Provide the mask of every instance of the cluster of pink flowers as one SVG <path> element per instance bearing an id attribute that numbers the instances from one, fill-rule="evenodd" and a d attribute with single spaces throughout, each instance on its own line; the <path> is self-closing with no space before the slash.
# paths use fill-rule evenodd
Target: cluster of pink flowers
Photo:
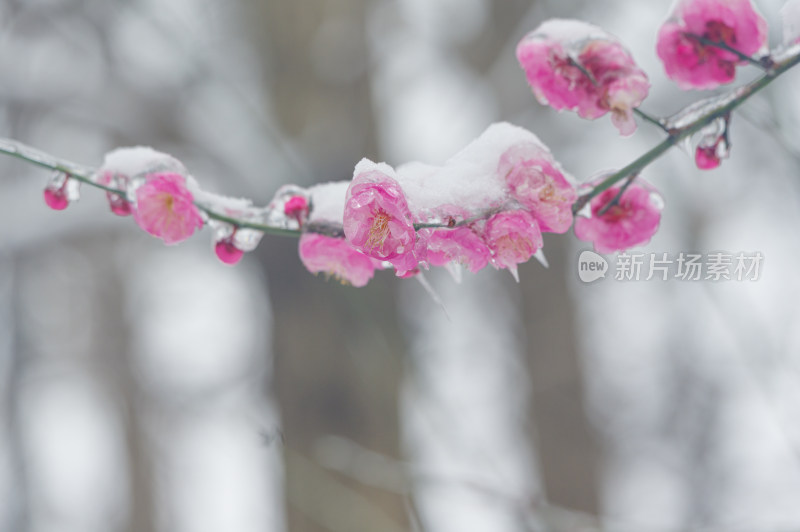
<path id="1" fill-rule="evenodd" d="M 342 216 L 344 240 L 326 237 L 304 239 L 300 246 L 300 253 L 305 265 L 313 272 L 322 271 L 355 285 L 366 282 L 376 268 L 393 267 L 400 278 L 412 276 L 431 266 L 462 267 L 474 273 L 490 264 L 497 269 L 507 269 L 516 277 L 517 266 L 527 261 L 543 247 L 542 232 L 564 233 L 572 224 L 572 205 L 577 197 L 575 188 L 543 145 L 531 133 L 507 124 L 496 124 L 443 167 L 404 167 L 396 171 L 387 165 L 363 161 L 358 165 L 353 179 L 347 186 Z M 471 203 L 472 209 L 442 200 L 437 188 L 455 175 L 468 190 L 460 203 Z M 482 158 L 480 166 L 472 164 L 477 156 Z M 355 260 L 359 255 L 372 261 Z M 431 222 L 441 227 L 424 227 Z"/>
<path id="2" fill-rule="evenodd" d="M 517 57 L 538 100 L 558 110 L 567 109 L 577 111 L 582 118 L 595 119 L 611 112 L 613 123 L 622 135 L 630 135 L 636 130 L 636 124 L 633 117 L 633 109 L 639 106 L 647 95 L 650 85 L 647 76 L 635 63 L 631 55 L 616 38 L 601 29 L 581 21 L 554 19 L 542 24 L 522 40 L 517 47 Z"/>
<path id="3" fill-rule="evenodd" d="M 534 134 L 506 123 L 493 124 L 485 133 L 439 168 L 415 163 L 395 168 L 365 160 L 357 164 L 352 181 L 319 185 L 307 190 L 290 184 L 280 189 L 266 209 L 254 209 L 248 201 L 222 197 L 203 191 L 177 160 L 147 148 L 127 148 L 111 152 L 94 179 L 106 189 L 111 211 L 120 216 L 131 216 L 140 228 L 168 244 L 181 243 L 207 224 L 211 227 L 213 250 L 224 264 L 235 264 L 258 244 L 262 234 L 259 223 L 300 232 L 299 255 L 307 269 L 355 286 L 364 286 L 378 269 L 392 268 L 400 278 L 412 277 L 433 266 L 445 267 L 457 276 L 461 268 L 475 273 L 490 265 L 497 269 L 508 269 L 517 279 L 517 266 L 540 254 L 544 233 L 565 233 L 573 224 L 572 206 L 579 197 L 574 183 Z M 79 182 L 60 172 L 48 183 L 44 198 L 53 208 L 63 209 L 75 195 Z M 636 218 L 619 216 L 629 231 Z M 217 216 L 206 217 L 203 211 L 210 208 Z M 642 241 L 636 238 L 627 240 L 632 245 Z"/>
<path id="4" fill-rule="evenodd" d="M 659 227 L 663 204 L 653 186 L 632 177 L 624 186 L 617 182 L 593 197 L 577 220 L 572 212 L 581 199 L 572 178 L 564 172 L 547 147 L 532 133 L 504 122 L 490 126 L 482 135 L 439 167 L 413 162 L 396 168 L 365 160 L 356 165 L 352 181 L 324 184 L 306 189 L 291 184 L 280 188 L 268 206 L 256 209 L 249 201 L 222 197 L 202 190 L 178 160 L 147 148 L 128 148 L 109 153 L 93 180 L 106 191 L 111 211 L 120 216 L 131 216 L 140 228 L 168 244 L 181 243 L 207 224 L 212 230 L 212 249 L 224 264 L 235 264 L 258 245 L 265 228 L 299 233 L 299 257 L 309 271 L 326 275 L 355 286 L 365 286 L 378 269 L 393 269 L 400 278 L 412 277 L 433 266 L 446 268 L 455 274 L 462 268 L 475 273 L 490 265 L 517 275 L 517 267 L 534 256 L 543 261 L 543 233 L 566 233 L 572 226 L 578 239 L 593 242 L 596 252 L 611 253 L 647 243 Z M 558 110 L 575 110 L 582 118 L 595 119 L 607 114 L 622 135 L 635 132 L 634 111 L 647 96 L 651 84 L 623 45 L 613 36 L 595 26 L 575 20 L 549 20 L 527 35 L 517 46 L 516 55 L 537 100 Z M 677 0 L 672 13 L 659 31 L 657 49 L 668 76 L 684 88 L 710 89 L 734 79 L 736 67 L 748 61 L 768 69 L 779 62 L 776 56 L 758 59 L 766 44 L 766 23 L 749 0 Z M 702 169 L 716 168 L 727 155 L 729 116 L 719 116 L 695 133 L 695 164 Z M 47 184 L 43 198 L 52 209 L 61 210 L 77 199 L 79 184 L 88 178 L 57 172 Z M 790 0 L 783 11 L 785 45 L 790 48 L 800 41 L 800 0 Z M 688 132 L 676 117 L 658 121 L 637 110 L 642 117 L 660 125 L 671 135 Z M 604 181 L 586 184 L 587 195 Z"/>
<path id="5" fill-rule="evenodd" d="M 111 211 L 118 216 L 127 216 L 132 215 L 138 226 L 148 233 L 161 239 L 167 244 L 176 244 L 185 240 L 205 224 L 201 214 L 195 205 L 193 196 L 186 186 L 186 177 L 180 173 L 169 171 L 153 171 L 134 176 L 121 173 L 105 167 L 97 175 L 96 180 L 99 184 L 117 190 L 106 192 Z M 58 173 L 50 181 L 44 191 L 45 202 L 54 210 L 64 210 L 73 201 L 78 199 L 77 187 L 80 183 L 65 173 Z M 111 160 L 120 153 L 125 154 L 126 149 L 110 153 Z"/>

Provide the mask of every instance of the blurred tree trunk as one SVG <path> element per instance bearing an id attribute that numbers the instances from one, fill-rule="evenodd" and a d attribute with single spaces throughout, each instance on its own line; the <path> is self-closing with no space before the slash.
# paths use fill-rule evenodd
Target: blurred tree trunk
<path id="1" fill-rule="evenodd" d="M 23 377 L 25 354 L 16 318 L 19 314 L 20 304 L 18 286 L 15 279 L 18 260 L 8 256 L 0 256 L 0 332 L 0 389 L 3 393 L 0 397 L 0 425 L 6 435 L 6 454 L 5 459 L 9 465 L 8 478 L 3 480 L 15 488 L 9 491 L 9 500 L 3 501 L 7 514 L 0 524 L 0 529 L 24 532 L 30 529 L 29 508 L 29 483 L 27 471 L 27 459 L 21 435 L 21 423 L 19 405 L 20 384 Z"/>
<path id="2" fill-rule="evenodd" d="M 295 239 L 268 238 L 261 255 L 271 279 L 280 279 L 282 283 L 271 283 L 271 294 L 275 310 L 274 344 L 276 392 L 283 422 L 289 529 L 294 532 L 326 530 L 340 520 L 329 500 L 341 500 L 343 493 L 352 490 L 383 511 L 359 513 L 358 506 L 346 509 L 359 515 L 360 531 L 386 530 L 387 523 L 379 518 L 382 514 L 405 527 L 405 510 L 402 498 L 367 488 L 344 476 L 316 469 L 315 454 L 321 437 L 331 434 L 346 437 L 367 448 L 394 457 L 398 456 L 397 401 L 401 360 L 403 351 L 394 310 L 394 279 L 387 275 L 372 282 L 369 291 L 358 291 L 310 277 L 298 260 Z M 368 0 L 317 1 L 313 0 L 285 0 L 247 4 L 249 23 L 257 51 L 270 62 L 266 84 L 281 130 L 310 159 L 315 182 L 350 179 L 354 164 L 363 156 L 378 157 L 371 111 L 365 31 Z M 325 45 L 331 23 L 350 29 L 346 58 L 336 56 L 344 51 L 333 51 L 333 57 L 355 62 L 348 67 L 361 72 L 350 79 L 321 79 L 313 59 Z M 292 181 L 301 182 L 303 176 L 289 176 Z M 340 40 L 334 38 L 327 45 L 336 46 Z"/>
<path id="3" fill-rule="evenodd" d="M 595 514 L 599 511 L 598 492 L 599 484 L 598 469 L 600 454 L 585 410 L 584 375 L 576 340 L 573 301 L 567 287 L 566 277 L 572 264 L 568 259 L 569 245 L 565 238 L 557 234 L 555 238 L 547 239 L 544 247 L 549 263 L 549 270 L 543 272 L 538 264 L 532 264 L 538 271 L 519 285 L 522 295 L 528 343 L 527 347 L 533 392 L 533 418 L 536 447 L 546 495 L 551 503 Z"/>

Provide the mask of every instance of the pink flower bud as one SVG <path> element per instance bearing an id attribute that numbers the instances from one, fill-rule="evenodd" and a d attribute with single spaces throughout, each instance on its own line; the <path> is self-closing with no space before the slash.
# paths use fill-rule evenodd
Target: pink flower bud
<path id="1" fill-rule="evenodd" d="M 146 183 L 136 189 L 136 209 L 134 213 L 134 218 L 137 224 L 144 230 L 154 236 L 163 239 L 166 244 L 173 244 L 178 243 L 190 237 L 195 231 L 203 226 L 203 218 L 194 203 L 193 195 L 187 190 L 185 177 L 176 173 L 156 173 L 146 176 Z"/>
<path id="2" fill-rule="evenodd" d="M 343 220 L 343 228 L 346 239 L 355 248 L 370 257 L 383 261 L 388 261 L 400 269 L 405 270 L 413 269 L 416 263 L 414 255 L 416 236 L 409 208 L 402 190 L 397 181 L 378 168 L 363 171 L 356 175 L 347 190 Z"/>
<path id="3" fill-rule="evenodd" d="M 717 143 L 710 146 L 706 146 L 698 145 L 695 152 L 695 161 L 698 168 L 704 170 L 713 169 L 719 167 L 721 163 L 720 159 L 717 154 Z"/>
<path id="4" fill-rule="evenodd" d="M 226 264 L 231 265 L 237 264 L 242 258 L 244 254 L 244 251 L 236 247 L 233 241 L 229 238 L 216 242 L 214 246 L 215 253 L 220 260 L 221 261 Z"/>
<path id="5" fill-rule="evenodd" d="M 599 253 L 611 253 L 647 243 L 657 230 L 660 222 L 662 206 L 661 198 L 652 187 L 637 180 L 628 187 L 619 199 L 617 203 L 607 208 L 603 214 L 599 214 L 618 194 L 620 186 L 613 187 L 602 192 L 591 201 L 591 217 L 577 217 L 575 221 L 575 235 L 581 240 L 593 242 L 595 250 Z"/>
<path id="6" fill-rule="evenodd" d="M 299 246 L 299 256 L 305 267 L 312 273 L 321 273 L 357 287 L 365 286 L 373 276 L 376 268 L 380 267 L 380 262 L 364 255 L 351 246 L 345 239 L 331 237 L 314 233 L 305 233 L 300 237 Z"/>
<path id="7" fill-rule="evenodd" d="M 44 190 L 44 199 L 46 204 L 53 210 L 62 210 L 66 209 L 71 201 L 76 201 L 79 197 L 79 190 L 80 182 L 76 180 L 71 179 L 69 175 L 63 172 L 55 172 L 50 179 Z"/>
<path id="8" fill-rule="evenodd" d="M 679 0 L 670 18 L 658 31 L 657 52 L 663 63 L 668 77 L 675 81 L 681 89 L 712 89 L 734 80 L 736 65 L 744 63 L 735 54 L 702 41 L 701 39 L 724 44 L 747 56 L 752 56 L 764 48 L 767 36 L 767 23 L 755 9 L 749 0 Z"/>
<path id="9" fill-rule="evenodd" d="M 288 217 L 293 218 L 301 224 L 307 217 L 309 213 L 309 207 L 308 200 L 303 196 L 293 196 L 287 200 L 284 206 L 284 214 Z"/>
<path id="10" fill-rule="evenodd" d="M 56 210 L 62 210 L 66 209 L 69 204 L 69 202 L 66 197 L 62 190 L 44 189 L 44 198 L 46 203 L 51 209 Z"/>
<path id="11" fill-rule="evenodd" d="M 534 143 L 526 143 L 517 145 L 504 152 L 499 161 L 498 173 L 504 177 L 513 197 L 532 212 L 542 232 L 565 233 L 573 222 L 572 205 L 578 197 L 575 187 L 568 181 L 549 151 Z"/>
<path id="12" fill-rule="evenodd" d="M 129 180 L 127 176 L 109 171 L 104 171 L 98 174 L 97 182 L 103 185 L 123 191 L 127 191 Z M 112 212 L 119 216 L 128 216 L 132 214 L 133 208 L 129 201 L 124 197 L 119 194 L 111 192 L 106 192 L 107 199 Z"/>
<path id="13" fill-rule="evenodd" d="M 650 84 L 646 75 L 635 63 L 631 55 L 616 38 L 599 28 L 581 21 L 553 19 L 545 22 L 523 39 L 517 46 L 517 58 L 537 99 L 543 104 L 548 105 L 557 110 L 567 109 L 577 111 L 582 118 L 595 119 L 611 111 L 613 122 L 622 135 L 630 135 L 637 129 L 632 110 L 640 105 L 648 93 Z"/>

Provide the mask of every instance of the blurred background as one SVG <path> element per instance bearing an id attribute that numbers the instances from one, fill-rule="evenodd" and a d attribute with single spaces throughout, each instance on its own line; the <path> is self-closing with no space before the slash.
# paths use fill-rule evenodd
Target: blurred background
<path id="1" fill-rule="evenodd" d="M 382 272 L 365 288 L 353 289 L 307 274 L 296 255 L 297 240 L 269 236 L 235 269 L 220 264 L 211 252 L 208 231 L 177 247 L 168 249 L 126 220 L 109 215 L 103 194 L 91 189 L 65 212 L 51 212 L 41 200 L 46 173 L 3 156 L 0 165 L 0 532 L 493 531 L 637 530 L 800 531 L 800 291 L 798 226 L 800 222 L 800 72 L 790 72 L 733 117 L 732 156 L 718 170 L 702 172 L 677 148 L 644 172 L 667 200 L 661 230 L 643 252 L 760 252 L 765 258 L 756 282 L 602 281 L 586 286 L 577 279 L 577 254 L 588 246 L 569 235 L 544 238 L 549 270 L 534 261 L 521 267 L 519 285 L 506 272 L 484 271 L 457 284 L 441 271 L 426 274 L 448 312 L 433 301 L 419 283 Z M 179 157 L 206 188 L 267 203 L 278 186 L 348 179 L 362 156 L 396 165 L 413 159 L 439 164 L 499 119 L 534 130 L 578 181 L 626 164 L 661 139 L 661 133 L 645 123 L 631 139 L 620 138 L 607 118 L 590 122 L 537 105 L 513 56 L 517 40 L 548 17 L 576 17 L 602 26 L 626 42 L 654 85 L 643 109 L 664 116 L 699 98 L 667 81 L 654 52 L 655 34 L 671 2 L 628 0 L 0 0 L 0 133 L 77 162 L 98 166 L 105 152 L 117 146 L 148 145 Z M 759 0 L 777 43 L 781 0 Z M 759 74 L 743 68 L 741 82 Z"/>

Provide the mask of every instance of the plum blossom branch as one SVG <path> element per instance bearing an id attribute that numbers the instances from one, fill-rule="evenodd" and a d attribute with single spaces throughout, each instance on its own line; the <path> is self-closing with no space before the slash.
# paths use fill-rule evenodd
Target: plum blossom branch
<path id="1" fill-rule="evenodd" d="M 98 182 L 95 177 L 97 170 L 55 156 L 13 139 L 0 138 L 0 153 L 8 155 L 39 167 L 62 173 L 84 184 L 112 194 L 124 195 L 126 191 Z M 195 206 L 210 219 L 229 224 L 239 228 L 250 229 L 277 236 L 299 237 L 303 232 L 317 233 L 337 238 L 343 236 L 341 224 L 319 223 L 310 223 L 302 229 L 288 229 L 280 226 L 250 221 L 234 216 L 221 213 L 201 201 L 194 201 Z M 476 221 L 488 218 L 499 212 L 496 207 L 478 213 L 471 217 L 459 221 L 451 220 L 447 223 L 413 223 L 415 229 L 454 228 L 468 225 Z"/>
<path id="2" fill-rule="evenodd" d="M 114 194 L 124 195 L 126 191 L 100 183 L 92 177 L 97 173 L 94 169 L 54 156 L 23 143 L 12 139 L 0 138 L 0 152 L 37 166 L 57 172 L 62 172 L 71 178 L 89 186 Z M 200 202 L 194 204 L 211 219 L 235 225 L 239 227 L 257 230 L 270 234 L 284 236 L 299 236 L 299 230 L 289 230 L 279 227 L 247 221 L 223 214 L 217 212 Z"/>
<path id="3" fill-rule="evenodd" d="M 697 116 L 693 116 L 697 110 L 696 105 L 689 106 L 665 120 L 669 133 L 668 137 L 644 154 L 626 166 L 610 175 L 600 182 L 589 192 L 579 197 L 573 207 L 573 212 L 577 213 L 592 199 L 628 176 L 638 173 L 680 141 L 696 133 L 715 120 L 726 116 L 754 95 L 763 89 L 788 70 L 800 63 L 800 46 L 796 46 L 785 57 L 773 58 L 774 64 L 772 69 L 754 81 L 713 100 L 701 102 L 703 108 Z M 693 117 L 686 121 L 686 115 Z"/>
<path id="4" fill-rule="evenodd" d="M 602 29 L 578 20 L 552 19 L 544 22 L 519 42 L 515 53 L 537 100 L 557 110 L 569 110 L 590 121 L 607 115 L 623 137 L 633 134 L 637 127 L 636 117 L 661 129 L 667 137 L 625 167 L 577 187 L 546 146 L 531 132 L 507 123 L 496 123 L 439 167 L 411 161 L 396 168 L 364 159 L 355 166 L 353 180 L 319 184 L 306 189 L 292 184 L 281 187 L 267 206 L 254 206 L 250 200 L 225 197 L 204 190 L 178 159 L 145 147 L 121 148 L 108 153 L 98 169 L 73 164 L 12 140 L 0 139 L 0 152 L 54 171 L 43 193 L 46 204 L 59 211 L 78 199 L 81 183 L 105 191 L 113 214 L 131 217 L 145 231 L 171 245 L 182 241 L 204 226 L 211 227 L 213 249 L 221 261 L 232 266 L 256 247 L 264 234 L 299 237 L 299 257 L 307 269 L 362 287 L 378 269 L 392 268 L 400 278 L 415 276 L 432 266 L 445 266 L 458 280 L 462 267 L 474 273 L 490 264 L 517 277 L 517 266 L 534 256 L 544 263 L 542 233 L 564 233 L 572 227 L 578 239 L 593 242 L 596 252 L 610 253 L 646 243 L 658 229 L 663 202 L 654 187 L 637 178 L 643 169 L 685 138 L 697 139 L 694 159 L 699 169 L 716 168 L 729 152 L 728 126 L 732 111 L 800 61 L 800 44 L 790 30 L 786 46 L 766 54 L 767 24 L 748 0 L 680 0 L 659 31 L 656 48 L 669 77 L 683 89 L 712 89 L 734 80 L 737 67 L 750 62 L 762 68 L 762 77 L 724 94 L 696 102 L 667 117 L 653 117 L 639 108 L 650 90 L 650 80 L 621 41 Z"/>

